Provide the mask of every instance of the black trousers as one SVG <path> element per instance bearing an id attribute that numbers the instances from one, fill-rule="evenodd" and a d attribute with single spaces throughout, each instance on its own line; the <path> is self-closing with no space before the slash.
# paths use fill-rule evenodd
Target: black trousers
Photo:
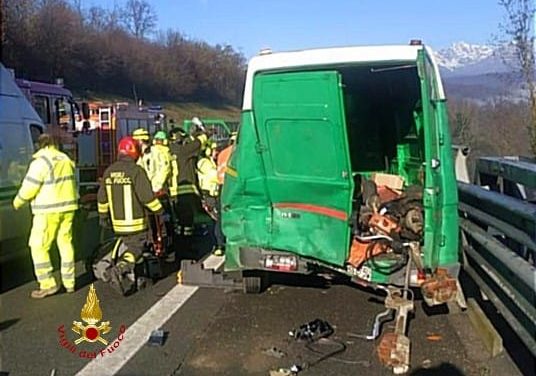
<path id="1" fill-rule="evenodd" d="M 188 193 L 184 194 L 177 195 L 177 211 L 178 223 L 182 230 L 182 234 L 187 236 L 192 234 L 194 222 L 194 218 L 195 212 L 200 206 L 200 200 L 199 196 L 194 193 Z"/>

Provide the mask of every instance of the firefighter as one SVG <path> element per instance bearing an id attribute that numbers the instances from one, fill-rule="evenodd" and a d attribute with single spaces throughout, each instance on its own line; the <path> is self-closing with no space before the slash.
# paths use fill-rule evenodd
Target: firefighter
<path id="1" fill-rule="evenodd" d="M 204 151 L 204 157 L 199 159 L 197 163 L 198 176 L 199 186 L 203 195 L 211 196 L 213 197 L 217 196 L 218 183 L 217 174 L 217 167 L 216 163 L 217 151 L 217 147 L 216 143 L 212 143 L 206 147 Z"/>
<path id="2" fill-rule="evenodd" d="M 167 190 L 169 181 L 171 174 L 171 155 L 167 135 L 164 131 L 157 131 L 153 138 L 153 145 L 151 148 L 151 158 L 154 169 L 151 180 L 152 187 L 153 191 L 159 195 L 164 195 Z"/>
<path id="3" fill-rule="evenodd" d="M 194 215 L 196 208 L 200 206 L 199 191 L 197 184 L 196 167 L 197 159 L 207 140 L 207 135 L 198 131 L 193 140 L 190 140 L 187 134 L 178 127 L 171 131 L 175 135 L 176 139 L 170 146 L 171 153 L 176 156 L 179 171 L 177 181 L 178 185 L 177 194 L 177 206 L 178 224 L 176 232 L 179 236 L 181 245 L 186 253 L 190 250 L 191 243 L 189 239 L 193 234 Z"/>
<path id="4" fill-rule="evenodd" d="M 137 128 L 132 134 L 133 139 L 139 142 L 140 146 L 141 154 L 140 158 L 138 158 L 137 164 L 141 166 L 146 172 L 150 180 L 151 180 L 153 174 L 154 168 L 152 164 L 151 156 L 150 137 L 149 133 L 146 129 L 142 128 Z"/>
<path id="5" fill-rule="evenodd" d="M 13 202 L 14 210 L 18 209 L 27 202 L 31 202 L 31 208 L 33 215 L 33 221 L 29 241 L 35 274 L 40 288 L 31 292 L 31 297 L 37 299 L 52 295 L 58 291 L 59 287 L 51 273 L 53 269 L 49 253 L 52 242 L 56 240 L 61 260 L 61 277 L 63 285 L 68 293 L 74 292 L 75 284 L 75 274 L 74 251 L 72 241 L 72 228 L 74 215 L 78 207 L 78 193 L 75 175 L 75 166 L 73 161 L 65 154 L 58 150 L 56 140 L 50 134 L 42 134 L 38 140 L 39 150 L 34 154 L 27 173 Z"/>
<path id="6" fill-rule="evenodd" d="M 219 256 L 223 255 L 224 240 L 221 231 L 219 220 L 219 191 L 216 160 L 218 152 L 216 143 L 213 143 L 205 149 L 205 156 L 197 162 L 199 186 L 202 194 L 204 208 L 215 222 L 214 225 L 214 235 L 216 240 L 216 244 L 213 250 L 213 254 Z"/>
<path id="7" fill-rule="evenodd" d="M 162 214 L 163 208 L 159 200 L 155 196 L 151 187 L 151 183 L 144 171 L 136 162 L 140 155 L 139 143 L 131 137 L 123 137 L 118 144 L 118 160 L 111 165 L 105 170 L 102 182 L 98 192 L 98 210 L 102 226 L 107 227 L 110 220 L 113 231 L 116 235 L 121 237 L 128 250 L 122 254 L 120 259 L 114 267 L 110 269 L 108 276 L 113 287 L 123 295 L 133 291 L 136 280 L 128 277 L 136 274 L 135 269 L 136 263 L 140 262 L 147 238 L 148 223 L 146 217 L 145 208 L 158 215 Z"/>

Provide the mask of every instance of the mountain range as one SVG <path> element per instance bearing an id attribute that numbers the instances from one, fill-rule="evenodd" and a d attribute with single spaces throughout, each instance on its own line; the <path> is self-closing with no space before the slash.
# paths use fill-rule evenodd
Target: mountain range
<path id="1" fill-rule="evenodd" d="M 516 71 L 513 56 L 513 46 L 505 44 L 496 46 L 473 44 L 462 42 L 457 42 L 446 48 L 434 52 L 435 58 L 440 70 L 446 90 L 447 96 L 474 100 L 478 102 L 485 102 L 499 97 L 514 101 L 522 100 L 525 96 L 522 87 L 523 80 Z"/>

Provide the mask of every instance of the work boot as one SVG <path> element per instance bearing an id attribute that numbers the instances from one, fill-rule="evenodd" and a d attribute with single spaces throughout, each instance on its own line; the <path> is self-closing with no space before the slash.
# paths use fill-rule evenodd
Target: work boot
<path id="1" fill-rule="evenodd" d="M 59 286 L 57 286 L 47 289 L 41 289 L 32 291 L 30 297 L 36 299 L 41 299 L 46 297 L 52 295 L 56 294 L 59 290 Z"/>
<path id="2" fill-rule="evenodd" d="M 222 256 L 224 255 L 224 251 L 223 247 L 215 247 L 213 250 L 212 254 L 216 256 Z"/>
<path id="3" fill-rule="evenodd" d="M 134 274 L 134 266 L 128 263 L 119 263 L 114 267 L 113 267 L 109 270 L 110 282 L 113 289 L 122 295 L 127 295 L 132 292 L 133 288 L 136 282 L 129 277 Z"/>

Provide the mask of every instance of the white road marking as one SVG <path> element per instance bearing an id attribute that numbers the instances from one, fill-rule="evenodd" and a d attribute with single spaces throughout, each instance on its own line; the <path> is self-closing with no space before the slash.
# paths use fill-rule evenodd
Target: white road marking
<path id="1" fill-rule="evenodd" d="M 195 286 L 176 285 L 168 293 L 157 302 L 136 321 L 128 327 L 120 344 L 112 353 L 105 352 L 103 357 L 99 354 L 75 375 L 78 376 L 92 376 L 96 375 L 105 376 L 113 376 L 138 352 L 141 347 L 145 345 L 152 331 L 161 328 L 175 312 L 189 300 L 200 287 Z M 218 269 L 223 263 L 225 258 L 211 255 L 203 263 L 204 267 Z M 113 341 L 110 341 L 108 347 L 113 346 Z"/>

